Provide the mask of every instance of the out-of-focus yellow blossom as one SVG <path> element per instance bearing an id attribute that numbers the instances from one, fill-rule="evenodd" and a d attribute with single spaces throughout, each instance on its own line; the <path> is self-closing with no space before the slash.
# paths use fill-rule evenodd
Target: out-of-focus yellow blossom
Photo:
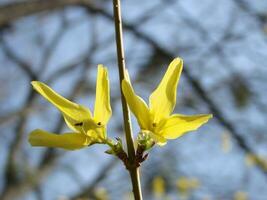
<path id="1" fill-rule="evenodd" d="M 224 153 L 228 153 L 232 148 L 232 143 L 230 134 L 228 132 L 224 132 L 224 134 L 223 132 L 221 136 L 222 142 L 222 148 Z"/>
<path id="2" fill-rule="evenodd" d="M 248 200 L 247 194 L 245 192 L 241 191 L 237 191 L 234 195 L 233 200 Z"/>
<path id="3" fill-rule="evenodd" d="M 150 96 L 149 101 L 149 107 L 142 98 L 136 95 L 130 82 L 129 74 L 126 74 L 126 78 L 122 82 L 122 87 L 123 93 L 130 108 L 137 120 L 142 132 L 150 135 L 154 140 L 157 144 L 162 145 L 166 144 L 167 139 L 175 139 L 182 136 L 187 132 L 192 131 L 197 129 L 206 122 L 213 116 L 209 114 L 195 115 L 188 116 L 179 114 L 171 114 L 173 111 L 176 104 L 176 92 L 181 73 L 182 72 L 183 62 L 180 58 L 175 58 L 170 64 L 164 76 L 159 85 L 155 90 Z"/>
<path id="4" fill-rule="evenodd" d="M 248 167 L 250 167 L 256 165 L 256 156 L 254 154 L 248 153 L 250 154 L 246 154 L 245 158 L 245 162 Z"/>
<path id="5" fill-rule="evenodd" d="M 158 198 L 164 196 L 165 190 L 165 182 L 163 178 L 164 177 L 156 176 L 152 181 L 152 188 L 154 195 Z"/>
<path id="6" fill-rule="evenodd" d="M 178 191 L 181 196 L 184 200 L 188 199 L 189 195 L 192 190 L 197 189 L 200 185 L 200 183 L 198 179 L 194 178 L 181 177 L 177 180 L 176 184 Z"/>
<path id="7" fill-rule="evenodd" d="M 29 141 L 32 146 L 38 146 L 55 147 L 62 148 L 68 150 L 73 150 L 82 148 L 91 145 L 95 143 L 103 143 L 107 136 L 106 133 L 106 126 L 112 114 L 112 111 L 110 105 L 110 101 L 108 73 L 107 68 L 102 65 L 98 65 L 98 73 L 96 87 L 96 98 L 95 103 L 94 116 L 92 116 L 91 111 L 87 108 L 81 105 L 72 102 L 59 95 L 45 84 L 37 81 L 32 81 L 33 88 L 58 109 L 62 114 L 66 123 L 73 132 L 61 134 L 60 135 L 48 132 L 43 130 L 37 129 L 30 133 L 29 137 Z"/>
<path id="8" fill-rule="evenodd" d="M 78 199 L 74 199 L 77 200 L 94 200 L 90 198 L 76 198 Z"/>
<path id="9" fill-rule="evenodd" d="M 134 200 L 134 197 L 132 192 L 126 192 L 125 194 L 124 192 L 123 199 L 126 200 Z"/>
<path id="10" fill-rule="evenodd" d="M 107 190 L 104 188 L 97 188 L 94 192 L 94 193 L 96 200 L 109 200 L 109 196 Z"/>
<path id="11" fill-rule="evenodd" d="M 263 27 L 263 31 L 267 34 L 267 24 Z"/>
<path id="12" fill-rule="evenodd" d="M 69 200 L 69 198 L 65 196 L 61 196 L 56 199 L 58 200 Z"/>
<path id="13" fill-rule="evenodd" d="M 202 200 L 210 200 L 212 199 L 208 196 L 206 196 L 201 199 Z"/>
<path id="14" fill-rule="evenodd" d="M 246 155 L 245 160 L 246 165 L 249 167 L 256 165 L 260 166 L 262 168 L 267 171 L 267 159 L 261 157 L 257 155 L 249 153 L 249 154 Z"/>

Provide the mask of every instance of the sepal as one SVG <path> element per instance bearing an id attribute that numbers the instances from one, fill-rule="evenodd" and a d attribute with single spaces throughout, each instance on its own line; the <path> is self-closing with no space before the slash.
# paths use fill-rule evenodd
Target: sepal
<path id="1" fill-rule="evenodd" d="M 146 132 L 148 131 L 143 131 L 139 132 L 137 139 L 137 143 L 138 147 L 139 148 L 143 149 L 143 151 L 146 151 L 150 149 L 155 145 L 155 141 L 154 140 L 149 133 Z"/>

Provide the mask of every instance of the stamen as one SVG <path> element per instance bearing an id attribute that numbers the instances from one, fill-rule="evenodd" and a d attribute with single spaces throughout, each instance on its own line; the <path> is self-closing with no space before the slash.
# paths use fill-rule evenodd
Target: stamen
<path id="1" fill-rule="evenodd" d="M 74 126 L 82 126 L 83 124 L 83 122 L 78 123 L 74 124 Z"/>
<path id="2" fill-rule="evenodd" d="M 99 122 L 96 124 L 100 126 L 101 124 L 101 122 Z"/>
<path id="3" fill-rule="evenodd" d="M 152 123 L 152 126 L 155 127 L 156 127 L 157 124 L 156 123 Z"/>

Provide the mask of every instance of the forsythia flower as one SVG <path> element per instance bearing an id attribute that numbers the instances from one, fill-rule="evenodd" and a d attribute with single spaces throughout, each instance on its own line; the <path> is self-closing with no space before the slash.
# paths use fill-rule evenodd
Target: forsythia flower
<path id="1" fill-rule="evenodd" d="M 251 154 L 247 154 L 245 158 L 245 162 L 248 167 L 254 166 L 257 165 L 259 166 L 266 171 L 267 171 L 267 159 L 264 158 L 260 156 L 253 154 L 249 153 Z"/>
<path id="2" fill-rule="evenodd" d="M 199 183 L 198 179 L 192 178 L 191 179 L 186 177 L 180 177 L 177 181 L 177 183 L 176 183 L 178 191 L 181 196 L 182 199 L 188 199 L 190 192 L 191 191 L 199 187 L 200 185 L 200 181 Z"/>
<path id="3" fill-rule="evenodd" d="M 162 197 L 164 195 L 165 191 L 165 182 L 163 178 L 159 176 L 157 176 L 153 179 L 152 184 L 152 188 L 155 195 L 155 196 L 160 197 Z"/>
<path id="4" fill-rule="evenodd" d="M 94 194 L 96 198 L 96 200 L 109 200 L 110 199 L 107 191 L 105 188 L 96 188 L 96 191 L 95 189 Z"/>
<path id="5" fill-rule="evenodd" d="M 224 132 L 224 134 L 223 132 L 221 137 L 222 141 L 222 148 L 224 153 L 228 153 L 232 148 L 231 137 L 229 133 L 228 132 Z"/>
<path id="6" fill-rule="evenodd" d="M 136 95 L 131 85 L 130 80 L 128 74 L 122 82 L 122 87 L 123 93 L 130 108 L 133 113 L 137 119 L 142 132 L 147 133 L 160 145 L 165 145 L 168 139 L 175 139 L 181 136 L 187 132 L 195 130 L 208 121 L 212 116 L 211 114 L 193 115 L 189 116 L 178 114 L 170 115 L 174 109 L 176 102 L 176 91 L 178 83 L 182 70 L 183 61 L 179 58 L 175 58 L 170 64 L 162 80 L 159 85 L 156 89 L 151 95 L 149 99 L 149 106 L 145 103 L 143 99 Z"/>
<path id="7" fill-rule="evenodd" d="M 177 181 L 177 187 L 179 191 L 187 191 L 189 190 L 198 188 L 200 185 L 200 181 L 199 183 L 198 179 L 192 178 L 191 179 L 186 177 L 180 177 Z"/>
<path id="8" fill-rule="evenodd" d="M 70 150 L 79 149 L 95 143 L 103 143 L 107 136 L 106 133 L 106 126 L 112 114 L 110 103 L 109 85 L 108 74 L 107 68 L 102 65 L 98 65 L 98 71 L 96 87 L 96 96 L 95 103 L 94 116 L 92 116 L 91 111 L 87 108 L 81 105 L 72 102 L 59 95 L 45 84 L 37 81 L 33 81 L 32 84 L 35 90 L 39 93 L 57 108 L 62 114 L 67 125 L 73 132 L 61 134 L 61 135 L 56 134 L 47 132 L 43 130 L 37 129 L 32 132 L 29 136 L 29 141 L 32 146 L 37 146 L 56 147 L 65 149 Z"/>
<path id="9" fill-rule="evenodd" d="M 237 200 L 248 200 L 247 194 L 245 192 L 241 191 L 238 191 L 234 194 L 234 198 L 232 199 Z"/>

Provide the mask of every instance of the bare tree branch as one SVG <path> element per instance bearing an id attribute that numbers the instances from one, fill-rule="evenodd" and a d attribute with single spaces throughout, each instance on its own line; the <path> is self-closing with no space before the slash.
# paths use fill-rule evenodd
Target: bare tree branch
<path id="1" fill-rule="evenodd" d="M 20 147 L 23 141 L 23 139 L 25 124 L 27 120 L 27 114 L 28 113 L 24 112 L 21 117 L 21 118 L 15 128 L 15 136 L 12 141 L 10 145 L 5 168 L 4 173 L 4 188 L 3 186 L 2 194 L 0 196 L 3 200 L 5 196 L 7 191 L 9 191 L 9 187 L 13 185 L 16 185 L 18 181 L 17 179 L 16 168 L 16 157 L 20 150 Z M 35 91 L 31 90 L 27 97 L 25 105 L 26 108 L 31 106 L 33 102 L 35 95 Z"/>
<path id="2" fill-rule="evenodd" d="M 249 3 L 243 0 L 233 0 L 236 5 L 242 10 L 249 14 L 251 16 L 255 18 L 259 21 L 260 25 L 264 25 L 267 21 L 267 14 L 261 14 L 257 13 L 251 9 L 251 6 L 250 8 Z"/>
<path id="3" fill-rule="evenodd" d="M 36 1 L 27 1 L 11 3 L 7 5 L 0 7 L 0 27 L 7 25 L 15 20 L 19 19 L 18 18 L 38 13 L 45 11 L 50 11 L 55 9 L 59 9 L 66 6 L 75 5 L 93 6 L 92 1 L 90 0 L 40 0 Z"/>
<path id="4" fill-rule="evenodd" d="M 99 173 L 89 185 L 81 190 L 80 192 L 74 195 L 69 199 L 74 200 L 82 198 L 94 197 L 93 192 L 96 187 L 101 181 L 105 179 L 111 170 L 115 167 L 119 160 L 117 159 L 113 159 L 110 161 L 103 167 L 102 168 Z"/>
<path id="5" fill-rule="evenodd" d="M 29 63 L 28 63 L 24 61 L 14 54 L 4 39 L 2 34 L 4 33 L 2 31 L 0 34 L 0 41 L 2 45 L 2 48 L 6 56 L 11 60 L 17 64 L 17 66 L 21 68 L 31 80 L 36 80 L 37 76 L 35 72 L 32 69 L 32 68 Z"/>

